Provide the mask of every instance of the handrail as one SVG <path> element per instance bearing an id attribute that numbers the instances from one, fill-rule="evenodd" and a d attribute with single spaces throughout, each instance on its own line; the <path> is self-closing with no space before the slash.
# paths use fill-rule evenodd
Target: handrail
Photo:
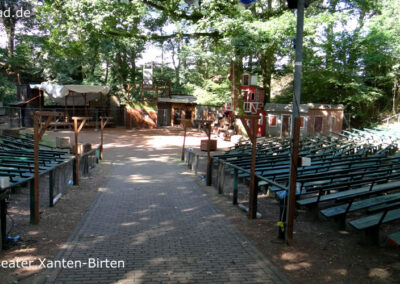
<path id="1" fill-rule="evenodd" d="M 288 188 L 287 187 L 273 181 L 269 179 L 259 175 L 255 174 L 256 177 L 260 180 L 267 182 L 267 183 L 275 186 L 278 187 L 283 190 L 288 190 Z M 247 170 L 236 165 L 229 163 L 230 162 L 221 161 L 222 163 L 239 170 L 245 173 L 250 174 L 251 174 L 251 171 L 249 170 Z"/>
<path id="2" fill-rule="evenodd" d="M 400 113 L 396 114 L 382 120 L 382 121 L 386 121 L 391 119 L 395 117 L 399 117 L 400 115 Z"/>

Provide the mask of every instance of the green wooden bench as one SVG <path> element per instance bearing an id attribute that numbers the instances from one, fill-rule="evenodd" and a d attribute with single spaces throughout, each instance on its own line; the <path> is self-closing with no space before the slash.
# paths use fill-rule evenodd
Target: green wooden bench
<path id="1" fill-rule="evenodd" d="M 365 231 L 370 238 L 376 243 L 380 242 L 379 241 L 379 229 L 381 224 L 385 224 L 399 220 L 400 220 L 400 205 L 398 205 L 397 208 L 391 209 L 387 209 L 381 212 L 371 215 L 350 221 L 349 224 L 357 230 L 361 231 Z"/>
<path id="2" fill-rule="evenodd" d="M 392 208 L 398 206 L 396 205 L 400 205 L 400 202 L 397 202 L 393 201 L 392 203 L 388 202 L 383 204 L 372 207 L 368 209 L 368 213 L 375 213 L 384 210 Z"/>
<path id="3" fill-rule="evenodd" d="M 325 195 L 320 194 L 317 196 L 297 200 L 297 204 L 300 206 L 306 206 L 318 204 L 320 202 L 332 201 L 340 199 L 342 201 L 369 195 L 382 193 L 400 188 L 400 181 L 394 181 L 396 182 L 391 182 L 383 184 L 374 185 L 358 188 L 337 192 Z"/>
<path id="4" fill-rule="evenodd" d="M 351 200 L 350 202 L 320 210 L 322 215 L 328 218 L 336 217 L 341 215 L 345 215 L 350 212 L 354 212 L 355 211 L 364 209 L 389 202 L 392 202 L 400 200 L 400 193 L 394 193 L 396 194 L 391 194 L 373 197 L 371 198 L 355 201 Z"/>

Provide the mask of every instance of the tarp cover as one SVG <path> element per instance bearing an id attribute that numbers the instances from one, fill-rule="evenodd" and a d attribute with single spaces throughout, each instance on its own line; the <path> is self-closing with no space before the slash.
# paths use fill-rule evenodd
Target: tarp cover
<path id="1" fill-rule="evenodd" d="M 78 85 L 56 85 L 45 83 L 40 84 L 31 84 L 30 87 L 32 89 L 39 89 L 44 91 L 50 99 L 60 105 L 65 105 L 65 97 L 69 95 L 74 97 L 74 105 L 84 105 L 84 98 L 81 94 L 86 94 L 86 101 L 88 102 L 92 100 L 98 99 L 100 94 L 105 95 L 109 93 L 110 89 L 108 86 L 100 86 Z M 67 102 L 68 106 L 73 104 L 72 99 L 68 98 Z"/>

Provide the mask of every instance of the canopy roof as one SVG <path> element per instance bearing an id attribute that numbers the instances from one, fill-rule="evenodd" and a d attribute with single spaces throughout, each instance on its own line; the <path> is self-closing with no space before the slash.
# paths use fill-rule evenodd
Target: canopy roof
<path id="1" fill-rule="evenodd" d="M 101 86 L 79 85 L 56 85 L 45 83 L 40 84 L 31 84 L 30 87 L 32 89 L 38 89 L 44 91 L 45 93 L 50 99 L 58 104 L 65 105 L 63 104 L 72 105 L 73 102 L 76 105 L 82 105 L 84 102 L 94 100 L 99 98 L 99 95 L 105 95 L 109 93 L 110 89 L 108 86 Z M 74 98 L 74 102 L 67 97 L 72 95 Z"/>

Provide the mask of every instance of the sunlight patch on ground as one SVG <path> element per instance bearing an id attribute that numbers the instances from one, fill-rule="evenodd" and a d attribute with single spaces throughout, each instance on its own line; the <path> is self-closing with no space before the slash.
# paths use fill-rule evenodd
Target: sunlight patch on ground
<path id="1" fill-rule="evenodd" d="M 348 274 L 348 270 L 346 269 L 333 269 L 330 271 L 334 274 L 341 276 L 347 276 Z"/>
<path id="2" fill-rule="evenodd" d="M 158 156 L 154 158 L 145 158 L 129 157 L 129 161 L 131 161 L 135 163 L 148 163 L 150 161 L 163 162 L 167 162 L 168 160 L 168 156 Z"/>
<path id="3" fill-rule="evenodd" d="M 151 259 L 150 262 L 151 265 L 160 265 L 169 261 L 171 260 L 169 258 L 157 257 L 158 258 Z"/>
<path id="4" fill-rule="evenodd" d="M 190 212 L 194 211 L 198 209 L 196 206 L 195 208 L 191 208 L 183 209 L 182 212 Z"/>
<path id="5" fill-rule="evenodd" d="M 103 148 L 107 148 L 105 149 L 112 148 L 126 148 L 133 147 L 136 145 L 130 144 L 120 144 L 114 143 L 111 143 L 107 144 L 103 144 Z"/>
<path id="6" fill-rule="evenodd" d="M 138 233 L 135 239 L 131 244 L 132 245 L 140 245 L 145 244 L 148 240 L 161 237 L 165 235 L 170 231 L 174 230 L 176 228 L 172 226 L 164 226 L 160 228 L 154 228 Z M 143 219 L 145 218 L 140 218 Z"/>
<path id="7" fill-rule="evenodd" d="M 307 254 L 300 252 L 286 252 L 281 255 L 281 259 L 284 260 L 294 262 L 300 261 L 308 257 L 308 254 Z"/>
<path id="8" fill-rule="evenodd" d="M 368 276 L 371 278 L 377 278 L 383 280 L 390 278 L 390 274 L 388 270 L 383 268 L 371 268 L 369 271 Z"/>
<path id="9" fill-rule="evenodd" d="M 107 188 L 99 188 L 98 191 L 101 192 L 109 192 L 111 191 Z"/>
<path id="10" fill-rule="evenodd" d="M 151 183 L 158 182 L 158 181 L 154 179 L 154 178 L 150 176 L 146 176 L 134 174 L 135 175 L 129 175 L 129 180 L 133 182 L 140 183 Z M 126 177 L 123 178 L 126 179 Z"/>
<path id="11" fill-rule="evenodd" d="M 129 226 L 133 226 L 141 224 L 137 222 L 124 222 L 126 223 L 122 223 L 121 226 L 128 227 Z"/>
<path id="12" fill-rule="evenodd" d="M 311 264 L 307 262 L 300 262 L 298 263 L 293 263 L 285 265 L 284 268 L 285 270 L 292 271 L 304 269 L 312 267 L 311 266 Z"/>

